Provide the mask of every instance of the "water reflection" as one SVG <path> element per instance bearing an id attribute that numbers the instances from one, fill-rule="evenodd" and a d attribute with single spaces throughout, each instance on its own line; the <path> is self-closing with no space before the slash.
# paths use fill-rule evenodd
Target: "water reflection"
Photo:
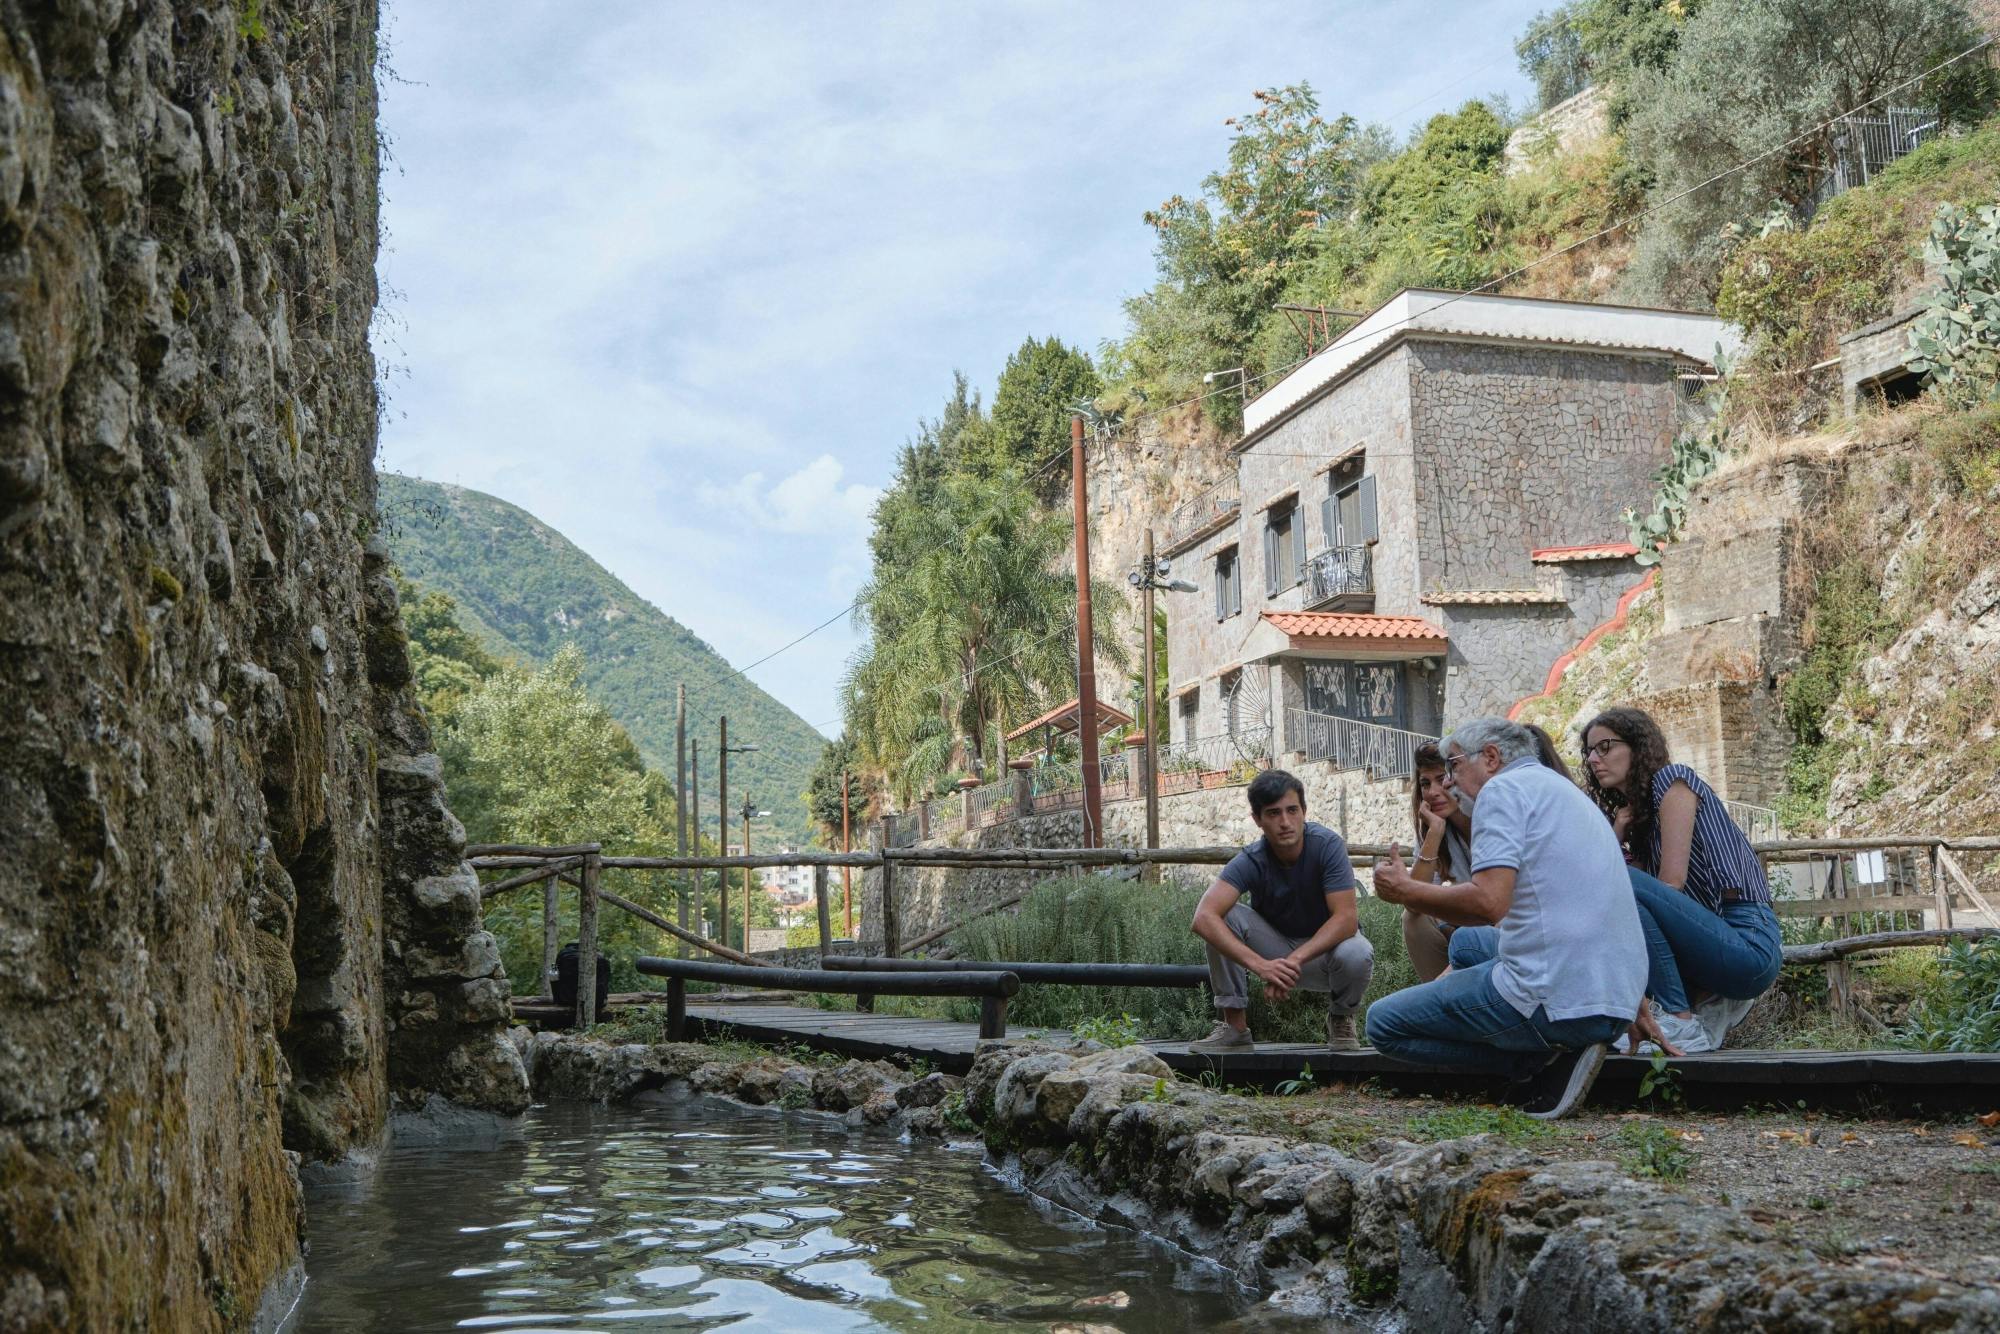
<path id="1" fill-rule="evenodd" d="M 521 1136 L 481 1148 L 410 1147 L 391 1151 L 370 1186 L 309 1193 L 308 1291 L 288 1331 L 608 1329 L 949 1330 L 1008 1325 L 1127 1331 L 1308 1327 L 1265 1314 L 1219 1270 L 1122 1231 L 1099 1229 L 1036 1206 L 995 1182 L 970 1154 L 843 1131 L 820 1120 L 689 1096 L 666 1105 L 613 1109 L 568 1105 L 536 1109 Z M 1127 1304 L 1080 1302 L 1125 1293 Z"/>

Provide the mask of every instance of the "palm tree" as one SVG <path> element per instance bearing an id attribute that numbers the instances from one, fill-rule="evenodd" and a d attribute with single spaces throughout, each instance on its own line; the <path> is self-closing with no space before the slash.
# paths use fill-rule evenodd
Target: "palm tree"
<path id="1" fill-rule="evenodd" d="M 1066 515 L 1041 507 L 1017 468 L 986 457 L 951 469 L 922 501 L 916 495 L 877 517 L 878 529 L 893 522 L 904 560 L 881 566 L 861 595 L 857 617 L 871 639 L 849 668 L 845 700 L 852 729 L 906 799 L 957 769 L 1005 764 L 1000 741 L 1008 720 L 1024 717 L 1042 701 L 1074 692 L 1074 576 L 1063 571 L 1072 531 Z M 1125 649 L 1111 614 L 1098 618 L 1093 632 L 1099 654 L 1123 666 Z M 1092 590 L 1106 612 L 1120 605 L 1109 584 Z"/>

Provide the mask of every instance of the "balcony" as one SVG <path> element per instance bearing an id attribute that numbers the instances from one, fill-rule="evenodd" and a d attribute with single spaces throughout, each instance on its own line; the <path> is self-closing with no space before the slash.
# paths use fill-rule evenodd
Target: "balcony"
<path id="1" fill-rule="evenodd" d="M 1307 760 L 1328 762 L 1337 769 L 1362 770 L 1374 778 L 1413 776 L 1415 750 L 1426 743 L 1436 744 L 1437 738 L 1349 718 L 1298 709 L 1286 709 L 1286 740 L 1289 748 L 1302 752 Z"/>
<path id="2" fill-rule="evenodd" d="M 1372 547 L 1364 545 L 1325 548 L 1308 559 L 1303 574 L 1303 610 L 1321 609 L 1332 604 L 1373 604 L 1372 567 Z"/>
<path id="3" fill-rule="evenodd" d="M 1220 528 L 1235 517 L 1240 509 L 1240 489 L 1237 480 L 1232 478 L 1219 483 L 1178 508 L 1168 517 L 1162 549 L 1169 555 L 1185 548 L 1201 537 Z"/>

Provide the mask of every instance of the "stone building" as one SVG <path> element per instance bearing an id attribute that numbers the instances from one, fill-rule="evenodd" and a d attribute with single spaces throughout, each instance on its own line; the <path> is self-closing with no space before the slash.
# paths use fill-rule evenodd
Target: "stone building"
<path id="1" fill-rule="evenodd" d="M 1723 321 L 1695 313 L 1408 289 L 1248 403 L 1234 474 L 1173 514 L 1161 552 L 1204 592 L 1168 598 L 1172 762 L 1208 763 L 1218 737 L 1247 758 L 1403 770 L 1414 733 L 1434 735 L 1461 718 L 1500 711 L 1542 687 L 1554 662 L 1604 620 L 1640 578 L 1622 511 L 1647 504 L 1688 402 L 1683 383 L 1738 340 Z"/>

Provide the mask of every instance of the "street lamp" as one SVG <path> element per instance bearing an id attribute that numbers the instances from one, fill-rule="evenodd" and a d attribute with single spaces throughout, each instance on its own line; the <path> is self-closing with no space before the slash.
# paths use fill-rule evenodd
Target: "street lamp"
<path id="1" fill-rule="evenodd" d="M 1155 556 L 1153 529 L 1145 530 L 1144 552 L 1141 564 L 1128 574 L 1128 582 L 1143 595 L 1144 654 L 1143 723 L 1145 732 L 1146 774 L 1145 806 L 1147 847 L 1155 850 L 1159 845 L 1159 822 L 1157 760 L 1158 749 L 1156 707 L 1154 597 L 1155 591 L 1198 592 L 1198 585 L 1183 578 L 1170 578 L 1170 561 Z M 1149 864 L 1150 874 L 1157 875 L 1157 864 Z"/>
<path id="2" fill-rule="evenodd" d="M 727 719 L 724 715 L 719 720 L 719 734 L 718 851 L 727 856 L 727 844 L 729 809 L 727 798 L 728 755 L 755 752 L 760 748 L 754 743 L 735 746 L 729 745 Z M 726 872 L 718 875 L 718 938 L 727 944 L 726 920 L 727 914 Z"/>
<path id="3" fill-rule="evenodd" d="M 750 821 L 754 818 L 768 817 L 772 812 L 757 809 L 755 804 L 746 793 L 740 813 L 743 835 L 743 849 L 746 859 L 750 854 Z M 749 947 L 749 932 L 751 869 L 747 864 L 743 869 L 743 948 L 747 954 Z"/>

